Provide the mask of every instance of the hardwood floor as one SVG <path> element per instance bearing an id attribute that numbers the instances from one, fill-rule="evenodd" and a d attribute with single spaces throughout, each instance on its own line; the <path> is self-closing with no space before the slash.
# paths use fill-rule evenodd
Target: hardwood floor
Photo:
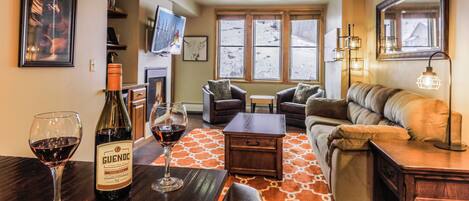
<path id="1" fill-rule="evenodd" d="M 158 157 L 163 153 L 163 148 L 153 139 L 149 139 L 146 143 L 138 148 L 134 152 L 134 157 L 133 159 L 135 164 L 150 164 Z M 201 114 L 189 114 L 189 123 L 187 129 L 187 133 L 191 131 L 196 128 L 206 128 L 223 129 L 227 124 L 221 124 L 213 125 L 203 122 Z M 304 129 L 288 126 L 287 127 L 287 132 L 305 132 Z M 267 107 L 259 107 L 256 112 L 267 113 L 269 111 Z"/>

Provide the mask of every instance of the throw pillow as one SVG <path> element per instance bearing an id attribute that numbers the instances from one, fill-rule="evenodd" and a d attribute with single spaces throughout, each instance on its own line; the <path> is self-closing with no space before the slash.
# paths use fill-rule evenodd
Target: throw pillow
<path id="1" fill-rule="evenodd" d="M 301 83 L 300 82 L 297 86 L 297 87 L 294 94 L 293 101 L 294 103 L 305 104 L 306 104 L 307 99 L 311 96 L 317 93 L 317 92 L 320 87 L 317 85 L 312 85 Z"/>
<path id="2" fill-rule="evenodd" d="M 209 80 L 208 83 L 210 91 L 214 94 L 215 101 L 216 100 L 221 100 L 232 99 L 230 83 L 230 80 L 225 79 L 223 80 Z"/>

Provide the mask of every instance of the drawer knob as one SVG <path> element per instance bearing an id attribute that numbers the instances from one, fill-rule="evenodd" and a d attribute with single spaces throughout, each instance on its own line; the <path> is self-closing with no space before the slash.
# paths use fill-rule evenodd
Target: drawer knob
<path id="1" fill-rule="evenodd" d="M 259 140 L 258 142 L 257 140 L 253 142 L 254 141 L 251 141 L 247 140 L 246 143 L 246 145 L 251 146 L 259 146 L 260 144 Z"/>

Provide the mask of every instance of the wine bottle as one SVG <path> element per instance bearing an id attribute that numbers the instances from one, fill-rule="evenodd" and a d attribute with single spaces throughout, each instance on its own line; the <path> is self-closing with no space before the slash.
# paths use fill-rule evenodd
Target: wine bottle
<path id="1" fill-rule="evenodd" d="M 106 96 L 106 101 L 96 128 L 95 145 L 95 194 L 98 199 L 105 200 L 114 200 L 128 197 L 131 188 L 132 178 L 132 153 L 133 147 L 131 122 L 122 97 L 122 68 L 121 64 L 110 63 L 107 72 L 108 78 Z"/>

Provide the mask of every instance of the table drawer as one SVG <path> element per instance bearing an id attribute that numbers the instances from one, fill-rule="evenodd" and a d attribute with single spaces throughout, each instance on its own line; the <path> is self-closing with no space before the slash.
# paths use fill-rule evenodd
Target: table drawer
<path id="1" fill-rule="evenodd" d="M 139 100 L 146 98 L 146 88 L 141 88 L 139 89 L 133 89 L 132 92 L 132 101 Z"/>
<path id="2" fill-rule="evenodd" d="M 276 148 L 276 139 L 274 138 L 256 138 L 236 137 L 232 137 L 231 140 L 231 146 L 252 147 L 261 147 L 272 148 Z"/>
<path id="3" fill-rule="evenodd" d="M 378 171 L 381 176 L 389 186 L 394 192 L 398 192 L 399 176 L 399 170 L 395 168 L 392 164 L 381 157 L 380 156 L 377 160 L 377 165 Z"/>

